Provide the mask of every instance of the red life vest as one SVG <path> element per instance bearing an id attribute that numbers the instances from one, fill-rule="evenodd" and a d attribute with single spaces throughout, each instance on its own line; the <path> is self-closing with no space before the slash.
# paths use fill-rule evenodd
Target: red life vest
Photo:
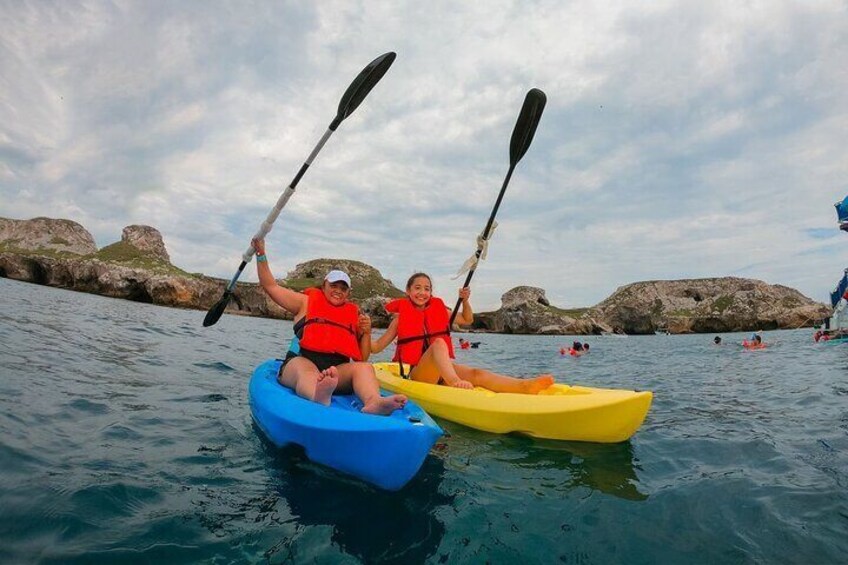
<path id="1" fill-rule="evenodd" d="M 397 345 L 393 360 L 416 366 L 426 349 L 435 339 L 441 339 L 447 344 L 449 356 L 454 359 L 454 352 L 448 326 L 449 322 L 449 316 L 446 306 L 442 300 L 432 296 L 423 310 L 419 309 L 407 298 L 397 299 L 388 303 L 385 307 L 388 312 L 398 314 Z"/>
<path id="2" fill-rule="evenodd" d="M 308 300 L 303 331 L 303 336 L 300 340 L 301 347 L 311 351 L 344 355 L 356 361 L 361 361 L 362 357 L 357 337 L 357 333 L 359 310 L 357 306 L 351 303 L 346 303 L 340 306 L 334 306 L 329 302 L 320 288 L 310 288 L 303 291 L 307 295 Z"/>

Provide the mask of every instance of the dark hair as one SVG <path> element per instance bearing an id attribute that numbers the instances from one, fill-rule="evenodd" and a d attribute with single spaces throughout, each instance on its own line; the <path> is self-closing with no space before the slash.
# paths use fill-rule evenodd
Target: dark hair
<path id="1" fill-rule="evenodd" d="M 406 284 L 406 288 L 408 291 L 418 277 L 426 277 L 429 282 L 432 288 L 432 281 L 429 275 L 425 273 L 421 272 L 417 272 L 410 276 Z"/>

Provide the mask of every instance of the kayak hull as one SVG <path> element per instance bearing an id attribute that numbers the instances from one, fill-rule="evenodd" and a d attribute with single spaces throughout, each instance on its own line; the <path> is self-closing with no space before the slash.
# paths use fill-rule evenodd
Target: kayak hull
<path id="1" fill-rule="evenodd" d="M 499 434 L 516 433 L 538 438 L 605 443 L 614 443 L 628 440 L 643 424 L 652 402 L 653 393 L 613 389 L 603 389 L 556 384 L 537 395 L 497 393 L 481 388 L 467 390 L 418 382 L 400 378 L 397 363 L 377 363 L 374 368 L 383 389 L 406 395 L 432 415 L 476 429 Z"/>
<path id="2" fill-rule="evenodd" d="M 255 369 L 249 384 L 249 401 L 253 419 L 268 439 L 278 447 L 294 444 L 301 446 L 310 460 L 356 477 L 386 490 L 399 490 L 416 474 L 434 443 L 444 432 L 419 406 L 412 402 L 387 417 L 360 413 L 361 403 L 355 395 L 334 395 L 329 407 L 299 397 L 290 389 L 279 384 L 276 379 L 281 361 L 268 359 Z"/>

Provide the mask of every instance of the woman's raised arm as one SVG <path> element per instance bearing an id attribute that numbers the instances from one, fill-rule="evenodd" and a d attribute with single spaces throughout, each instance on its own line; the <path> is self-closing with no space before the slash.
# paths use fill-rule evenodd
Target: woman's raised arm
<path id="1" fill-rule="evenodd" d="M 252 244 L 256 253 L 257 272 L 260 285 L 272 300 L 280 306 L 293 314 L 297 315 L 304 307 L 308 299 L 306 295 L 280 286 L 276 281 L 270 269 L 265 252 L 265 244 L 263 239 L 253 239 Z"/>

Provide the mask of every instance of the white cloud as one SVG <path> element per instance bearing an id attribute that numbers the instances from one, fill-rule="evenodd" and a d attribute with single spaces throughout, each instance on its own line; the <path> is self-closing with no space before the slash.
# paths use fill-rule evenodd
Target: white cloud
<path id="1" fill-rule="evenodd" d="M 229 278 L 252 234 L 324 132 L 349 81 L 373 56 L 397 50 L 398 60 L 360 108 L 338 128 L 308 172 L 268 240 L 277 274 L 318 255 L 366 260 L 400 285 L 413 270 L 430 271 L 440 292 L 452 299 L 458 282 L 448 278 L 473 250 L 507 170 L 509 137 L 525 92 L 535 86 L 547 92 L 548 104 L 534 143 L 516 170 L 498 216 L 501 227 L 473 282 L 476 309 L 496 308 L 501 293 L 521 283 L 544 287 L 555 305 L 580 306 L 596 303 L 622 284 L 644 279 L 739 275 L 785 284 L 823 301 L 848 259 L 838 240 L 813 239 L 808 230 L 835 227 L 832 204 L 846 193 L 848 104 L 848 20 L 844 2 L 695 3 L 671 2 L 355 2 L 148 5 L 134 2 L 16 2 L 0 9 L 0 216 L 66 216 L 87 226 L 101 246 L 119 239 L 122 226 L 144 222 L 161 230 L 176 265 Z"/>

